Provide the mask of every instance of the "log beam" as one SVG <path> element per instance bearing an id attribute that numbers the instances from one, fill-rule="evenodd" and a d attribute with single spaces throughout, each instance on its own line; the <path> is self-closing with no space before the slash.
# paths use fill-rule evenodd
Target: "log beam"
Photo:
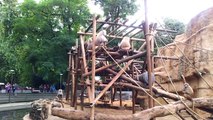
<path id="1" fill-rule="evenodd" d="M 186 109 L 186 105 L 191 108 L 193 104 L 194 106 L 195 107 L 206 107 L 208 108 L 213 106 L 213 98 L 194 98 L 193 101 L 193 103 L 192 102 L 187 100 L 185 101 L 185 105 L 180 101 L 179 101 L 169 104 L 162 106 L 157 106 L 143 111 L 135 114 L 132 116 L 134 116 L 133 119 L 138 119 L 136 120 L 140 119 L 149 120 L 156 117 L 160 117 L 172 114 L 173 113 L 175 113 L 180 110 Z"/>
<path id="2" fill-rule="evenodd" d="M 140 53 L 133 55 L 121 60 L 117 61 L 118 64 L 134 59 L 138 58 L 146 54 L 146 52 L 140 52 Z M 106 69 L 110 67 L 116 66 L 117 64 L 115 63 L 113 64 L 107 65 L 96 69 L 95 72 L 98 72 Z M 92 74 L 92 71 L 89 72 L 82 75 L 84 76 L 84 77 Z"/>
<path id="3" fill-rule="evenodd" d="M 111 115 L 100 113 L 96 113 L 95 116 L 96 120 L 104 120 L 102 119 L 108 120 L 106 119 L 115 120 L 149 120 L 156 117 L 160 117 L 169 115 L 173 113 L 175 113 L 180 110 L 186 109 L 186 106 L 180 101 L 176 101 L 178 102 L 173 102 L 173 103 L 161 106 L 156 106 L 152 108 L 144 110 L 140 112 L 136 113 L 132 115 Z M 83 120 L 87 120 L 90 118 L 90 114 L 83 111 L 77 110 L 73 110 L 66 108 L 52 108 L 52 115 L 58 116 L 67 119 L 71 119 L 75 120 L 79 119 Z M 213 98 L 194 98 L 193 100 L 193 104 L 191 101 L 184 101 L 185 103 L 188 107 L 192 107 L 192 103 L 196 108 L 202 107 L 206 108 L 213 107 Z"/>
<path id="4" fill-rule="evenodd" d="M 80 43 L 81 47 L 82 57 L 83 63 L 84 73 L 87 73 L 88 71 L 86 59 L 86 56 L 84 44 L 84 40 L 82 35 L 80 35 L 80 41 L 81 45 Z M 91 95 L 92 97 L 91 93 L 92 95 L 91 91 L 91 87 L 89 86 L 87 86 L 87 92 L 89 100 L 90 101 L 92 101 L 92 98 Z M 88 76 L 86 79 L 86 83 L 89 84 L 90 82 Z M 83 81 L 83 76 L 82 79 Z"/>
<path id="5" fill-rule="evenodd" d="M 129 66 L 132 62 L 134 60 L 130 60 L 125 66 L 125 67 L 120 70 L 119 72 L 110 82 L 101 92 L 95 99 L 93 102 L 93 106 L 103 95 L 114 83 L 125 71 Z"/>
<path id="6" fill-rule="evenodd" d="M 165 97 L 170 99 L 177 100 L 184 99 L 184 97 L 180 96 L 177 95 L 163 90 L 161 89 L 156 88 L 153 86 L 152 88 L 153 92 L 159 96 L 160 97 Z M 148 89 L 147 89 L 137 86 L 127 83 L 116 83 L 116 85 L 121 86 L 123 86 L 134 89 L 135 90 L 144 91 L 148 92 L 150 90 Z"/>

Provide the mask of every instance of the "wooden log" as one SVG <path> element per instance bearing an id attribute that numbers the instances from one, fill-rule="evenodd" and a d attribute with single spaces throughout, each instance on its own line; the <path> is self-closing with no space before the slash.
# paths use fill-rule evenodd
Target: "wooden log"
<path id="1" fill-rule="evenodd" d="M 124 74 L 120 76 L 121 79 L 122 77 L 122 79 L 135 85 L 140 84 L 139 82 L 131 78 L 126 76 L 126 74 L 125 76 Z M 117 72 L 116 72 L 111 69 L 107 69 L 107 71 L 115 75 L 117 75 Z"/>
<path id="2" fill-rule="evenodd" d="M 120 40 L 124 37 L 120 36 L 112 35 L 107 35 L 106 37 L 115 39 L 116 37 L 119 41 Z M 139 41 L 144 42 L 145 40 L 144 39 L 134 38 L 130 38 L 130 40 L 137 41 Z M 87 35 L 91 36 L 92 34 L 93 33 L 88 33 L 78 32 L 79 35 Z"/>
<path id="3" fill-rule="evenodd" d="M 93 21 L 85 31 L 85 33 L 88 32 L 93 25 Z M 100 16 L 99 14 L 96 18 L 97 21 L 100 17 Z"/>
<path id="4" fill-rule="evenodd" d="M 95 65 L 96 59 L 95 61 L 96 57 L 95 52 L 95 47 L 96 33 L 96 23 L 95 14 L 93 17 L 93 33 L 92 48 L 92 69 L 91 73 L 92 71 L 91 75 L 92 73 L 91 89 L 91 94 L 92 92 L 91 97 L 93 101 L 95 97 L 95 71 L 96 67 L 95 69 L 96 63 Z M 96 118 L 94 117 L 95 111 L 95 106 L 93 106 L 91 110 L 91 113 L 90 120 L 94 120 Z"/>
<path id="5" fill-rule="evenodd" d="M 131 60 L 131 59 L 135 59 L 145 55 L 146 53 L 146 51 L 142 52 L 141 52 L 135 55 L 131 56 L 128 57 L 121 60 L 117 61 L 118 64 Z M 116 66 L 117 64 L 116 63 L 112 63 L 114 64 L 107 65 L 96 69 L 95 72 L 98 72 L 106 69 L 110 67 Z M 84 76 L 84 77 L 92 74 L 92 71 L 89 72 L 82 75 Z"/>
<path id="6" fill-rule="evenodd" d="M 97 33 L 102 27 L 103 27 L 105 23 L 103 23 L 99 26 L 98 27 L 96 30 Z M 107 17 L 105 20 L 105 22 L 108 22 L 109 21 L 111 17 Z"/>
<path id="7" fill-rule="evenodd" d="M 109 84 L 108 82 L 108 84 L 99 94 L 95 99 L 93 102 L 93 106 L 104 94 L 114 83 L 115 81 L 116 83 L 116 81 L 125 71 L 133 61 L 134 60 L 132 60 L 128 61 L 128 62 L 118 73 L 118 74 L 114 77 L 113 78 L 110 82 Z"/>
<path id="8" fill-rule="evenodd" d="M 188 107 L 192 107 L 193 104 L 194 106 L 195 107 L 204 107 L 208 108 L 213 106 L 213 98 L 194 98 L 193 101 L 193 103 L 192 102 L 187 100 L 188 101 L 184 101 L 185 103 L 186 105 L 184 105 L 181 101 L 179 101 L 169 104 L 162 106 L 157 106 L 143 111 L 135 114 L 133 115 L 134 117 L 132 118 L 138 120 L 140 119 L 149 120 L 153 118 L 158 117 L 169 115 L 176 112 L 180 110 L 186 109 L 186 106 L 187 105 Z"/>
<path id="9" fill-rule="evenodd" d="M 123 25 L 129 21 L 128 19 L 126 20 L 120 25 L 115 25 L 118 26 L 114 28 L 108 35 L 114 34 L 121 26 L 122 28 L 122 24 Z"/>
<path id="10" fill-rule="evenodd" d="M 84 40 L 82 35 L 80 35 L 80 41 L 81 45 L 80 43 L 81 47 L 82 57 L 83 63 L 84 73 L 87 73 L 88 72 L 86 59 L 86 55 L 84 45 Z M 89 86 L 87 86 L 87 92 L 89 100 L 90 101 L 92 101 L 91 94 L 92 94 L 91 91 L 91 87 Z M 88 76 L 86 79 L 86 83 L 89 84 L 90 82 Z"/>
<path id="11" fill-rule="evenodd" d="M 67 108 L 59 108 L 55 107 L 50 110 L 52 110 L 51 114 L 52 112 L 52 115 L 67 119 L 78 120 L 88 120 L 90 117 L 89 113 L 83 112 L 85 111 L 78 110 L 74 110 Z"/>
<path id="12" fill-rule="evenodd" d="M 130 25 L 122 24 L 118 23 L 110 22 L 101 21 L 97 20 L 97 23 L 103 23 L 111 25 L 117 25 L 125 27 L 132 28 L 143 29 L 143 27 L 137 26 L 132 25 L 134 24 Z M 176 33 L 177 33 L 177 31 L 165 29 L 161 29 L 157 28 L 156 30 L 162 32 Z M 91 21 L 91 20 L 90 19 L 90 21 Z"/>
<path id="13" fill-rule="evenodd" d="M 101 113 L 96 113 L 95 116 L 96 120 L 136 120 L 149 120 L 156 117 L 160 117 L 169 115 L 176 112 L 180 110 L 186 109 L 186 106 L 180 101 L 176 101 L 178 102 L 173 102 L 173 103 L 161 106 L 156 106 L 152 108 L 144 110 L 140 112 L 136 113 L 132 115 L 109 115 Z M 58 116 L 66 119 L 79 120 L 87 120 L 90 118 L 90 114 L 83 111 L 77 110 L 73 110 L 66 108 L 56 108 L 56 107 L 51 109 L 52 111 L 52 115 Z M 213 107 L 213 98 L 194 98 L 193 101 L 194 107 L 200 108 L 198 107 L 207 108 Z M 184 101 L 185 103 L 188 107 L 192 107 L 192 102 L 187 100 L 188 101 Z"/>
<path id="14" fill-rule="evenodd" d="M 161 97 L 164 97 L 169 98 L 175 100 L 179 100 L 181 99 L 179 98 L 184 99 L 184 97 L 180 96 L 177 95 L 163 90 L 161 89 L 155 88 L 153 85 L 152 89 L 154 93 Z M 127 83 L 116 83 L 116 85 L 123 86 L 137 90 L 142 91 L 146 91 L 147 92 L 150 90 L 143 88 Z"/>
<path id="15" fill-rule="evenodd" d="M 116 18 L 113 22 L 113 23 L 117 23 L 120 19 L 120 17 Z M 109 25 L 106 29 L 106 31 L 109 31 L 110 29 L 113 25 Z"/>
<path id="16" fill-rule="evenodd" d="M 173 60 L 180 60 L 180 58 L 171 56 L 154 56 L 155 59 L 165 59 L 168 60 L 166 59 Z"/>
<path id="17" fill-rule="evenodd" d="M 153 85 L 152 88 L 153 92 L 159 95 L 159 97 L 164 97 L 169 98 L 175 100 L 185 99 L 183 98 L 185 97 L 178 95 L 162 90 L 162 89 L 155 88 Z"/>
<path id="18" fill-rule="evenodd" d="M 73 110 L 66 108 L 52 108 L 52 115 L 67 119 L 76 120 L 89 120 L 90 116 L 90 114 L 83 111 L 77 110 Z M 95 113 L 95 119 L 98 120 L 131 120 L 133 118 L 132 115 L 111 115 L 110 113 L 110 115 L 99 113 Z"/>

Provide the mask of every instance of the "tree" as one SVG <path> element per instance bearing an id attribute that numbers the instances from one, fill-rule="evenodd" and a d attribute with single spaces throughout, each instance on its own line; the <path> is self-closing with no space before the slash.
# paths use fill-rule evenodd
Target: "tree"
<path id="1" fill-rule="evenodd" d="M 137 1 L 135 0 L 95 0 L 95 4 L 99 4 L 103 9 L 104 13 L 105 16 L 109 16 L 110 15 L 112 19 L 113 20 L 114 20 L 118 17 L 125 18 L 129 15 L 131 15 L 135 13 L 138 9 L 135 3 Z"/>
<path id="2" fill-rule="evenodd" d="M 111 21 L 114 21 L 117 17 L 118 19 L 118 17 L 123 19 L 124 21 L 128 15 L 132 15 L 138 10 L 138 6 L 135 4 L 136 0 L 92 0 L 95 1 L 96 6 L 98 4 L 102 7 L 104 12 L 104 16 L 109 16 L 111 17 Z M 118 40 L 115 39 L 115 40 L 109 42 L 108 46 L 113 46 L 118 44 Z M 115 26 L 111 27 L 109 31 L 113 31 L 115 27 L 113 27 Z"/>
<path id="3" fill-rule="evenodd" d="M 9 71 L 10 69 L 14 69 L 16 64 L 15 63 L 17 59 L 16 58 L 14 53 L 14 49 L 10 49 L 10 42 L 12 41 L 12 37 L 11 36 L 13 33 L 13 26 L 15 18 L 17 17 L 19 12 L 18 13 L 17 4 L 17 0 L 2 0 L 0 6 L 0 16 L 1 14 L 0 23 L 0 42 L 1 40 L 0 47 L 1 47 L 0 52 L 1 59 L 0 72 L 0 80 L 3 82 L 9 81 L 9 76 L 10 78 Z"/>
<path id="4" fill-rule="evenodd" d="M 26 0 L 19 5 L 16 3 L 14 11 L 16 15 L 10 23 L 1 21 L 0 28 L 6 31 L 11 31 L 6 34 L 1 36 L 5 44 L 1 43 L 1 46 L 7 46 L 0 50 L 0 54 L 3 53 L 1 56 L 5 56 L 0 59 L 1 61 L 5 60 L 5 69 L 10 69 L 10 65 L 15 69 L 16 69 L 20 82 L 24 84 L 32 84 L 32 79 L 39 78 L 47 82 L 51 83 L 55 82 L 59 79 L 58 75 L 65 72 L 68 65 L 68 57 L 67 53 L 72 45 L 74 45 L 77 37 L 77 32 L 80 28 L 80 27 L 85 25 L 85 21 L 89 16 L 88 9 L 86 5 L 87 1 L 85 0 L 41 0 L 38 4 L 33 0 Z M 1 9 L 1 13 L 5 13 L 9 8 L 5 7 Z M 0 70 L 4 70 L 1 65 Z M 10 28 L 9 30 L 5 28 Z"/>
<path id="5" fill-rule="evenodd" d="M 185 27 L 184 23 L 181 22 L 175 19 L 167 18 L 165 18 L 163 22 L 164 22 L 164 24 L 159 26 L 160 27 L 164 29 L 166 29 L 176 31 L 176 33 L 160 32 L 158 32 L 155 38 L 159 47 L 164 46 L 167 44 L 172 43 L 170 42 L 174 42 L 173 41 L 177 35 L 179 35 L 185 32 Z"/>

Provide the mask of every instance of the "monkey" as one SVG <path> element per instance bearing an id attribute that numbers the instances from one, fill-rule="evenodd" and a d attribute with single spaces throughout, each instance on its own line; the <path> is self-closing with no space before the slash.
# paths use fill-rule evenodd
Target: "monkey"
<path id="1" fill-rule="evenodd" d="M 131 47 L 130 42 L 130 38 L 128 37 L 124 37 L 120 43 L 118 45 L 120 49 L 129 50 Z"/>
<path id="2" fill-rule="evenodd" d="M 62 89 L 59 89 L 57 95 L 58 99 L 61 100 L 62 100 L 63 96 L 63 92 Z"/>
<path id="3" fill-rule="evenodd" d="M 183 87 L 184 86 L 182 93 L 183 91 L 183 96 L 187 99 L 192 101 L 192 98 L 194 94 L 194 92 L 192 88 L 188 83 L 184 83 Z"/>
<path id="4" fill-rule="evenodd" d="M 149 30 L 152 31 L 156 29 L 157 27 L 157 23 L 151 23 L 149 26 Z"/>
<path id="5" fill-rule="evenodd" d="M 148 88 L 149 86 L 148 73 L 147 71 L 143 73 L 136 76 L 136 80 L 137 80 L 141 82 L 143 87 Z M 151 73 L 151 79 L 152 85 L 155 81 L 155 77 L 153 73 Z"/>
<path id="6" fill-rule="evenodd" d="M 106 30 L 103 30 L 99 32 L 96 37 L 95 42 L 95 48 L 97 48 L 97 46 L 101 46 L 106 45 L 106 44 L 108 41 L 106 37 L 105 38 L 106 32 Z M 90 39 L 84 44 L 87 51 L 88 50 L 92 50 L 93 42 L 92 43 L 92 38 L 88 38 Z"/>
<path id="7" fill-rule="evenodd" d="M 89 38 L 89 40 L 85 42 L 87 43 L 83 44 L 85 45 L 85 49 L 88 50 L 92 50 L 92 38 Z"/>
<path id="8" fill-rule="evenodd" d="M 186 81 L 184 76 L 182 74 L 181 76 L 183 79 L 184 83 L 182 93 L 183 91 L 183 96 L 188 100 L 192 101 L 192 108 L 194 111 L 194 103 L 192 97 L 193 99 L 194 93 L 194 92 L 192 88 Z M 185 103 L 184 102 L 184 104 L 185 104 Z"/>
<path id="9" fill-rule="evenodd" d="M 63 102 L 63 98 L 62 100 L 63 96 L 63 90 L 61 89 L 59 89 L 56 97 L 56 101 L 61 103 L 62 107 L 64 107 Z"/>
<path id="10" fill-rule="evenodd" d="M 97 46 L 101 46 L 106 45 L 106 44 L 108 41 L 106 37 L 105 38 L 106 34 L 106 30 L 103 30 L 99 32 L 96 37 L 95 44 Z"/>
<path id="11" fill-rule="evenodd" d="M 191 100 L 192 100 L 192 98 L 194 94 L 194 92 L 192 88 L 186 81 L 184 76 L 182 74 L 181 76 L 183 79 L 184 83 L 182 93 L 183 91 L 183 95 L 186 99 Z"/>

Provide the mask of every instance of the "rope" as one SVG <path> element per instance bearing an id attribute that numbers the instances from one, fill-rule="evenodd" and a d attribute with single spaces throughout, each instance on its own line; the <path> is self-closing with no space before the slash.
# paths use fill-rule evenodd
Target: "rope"
<path id="1" fill-rule="evenodd" d="M 193 65 L 188 58 L 184 53 L 178 46 L 178 45 L 174 42 L 175 45 L 185 58 L 186 58 L 190 65 L 194 66 L 193 67 L 200 76 L 205 83 L 213 90 L 213 87 L 207 82 L 199 71 L 197 67 L 196 69 L 196 66 Z M 186 39 L 188 40 L 203 30 L 209 27 L 210 26 L 206 26 L 202 28 L 193 34 L 189 37 Z M 169 32 L 166 32 L 169 37 L 171 38 L 170 34 L 167 33 Z M 162 24 L 159 23 L 162 28 L 163 28 Z M 165 44 L 161 39 L 161 38 L 159 39 Z M 212 26 L 213 26 L 213 24 L 209 24 Z M 164 47 L 169 47 L 167 45 Z M 173 51 L 172 52 L 175 54 Z"/>
<path id="2" fill-rule="evenodd" d="M 181 99 L 180 98 L 181 101 L 189 110 L 202 119 L 205 119 L 202 117 L 197 113 L 186 105 L 184 101 Z M 194 68 L 196 69 L 195 65 L 194 67 L 193 65 L 189 60 L 180 49 L 176 44 L 175 44 L 181 52 L 183 55 Z M 166 48 L 167 47 L 169 46 L 167 45 L 165 45 L 165 44 L 161 38 L 160 37 L 161 43 L 162 41 Z M 168 33 L 167 31 L 167 34 L 169 35 L 170 39 L 171 37 Z M 156 46 L 159 48 L 157 45 L 157 41 L 156 44 Z M 163 28 L 161 24 L 160 24 L 162 28 Z M 176 54 L 172 51 L 174 54 L 174 55 Z M 176 92 L 178 95 L 177 91 Z"/>
<path id="3" fill-rule="evenodd" d="M 165 64 L 165 59 L 164 61 L 161 57 L 161 60 L 163 64 L 165 70 L 172 85 L 172 86 L 174 89 L 180 100 L 186 107 L 188 109 L 193 113 L 202 119 L 205 119 L 202 117 L 188 106 L 182 99 L 181 97 L 180 99 L 180 96 L 177 91 L 177 89 L 176 89 L 174 84 L 170 76 L 170 75 L 166 69 Z M 159 46 L 157 44 L 156 39 L 155 41 L 157 48 L 158 50 L 159 48 Z M 159 52 L 160 56 L 161 56 L 161 55 Z M 193 102 L 193 101 L 192 100 L 192 102 Z"/>
<path id="4" fill-rule="evenodd" d="M 208 52 L 213 53 L 213 50 L 209 50 L 204 48 L 199 47 L 195 45 L 189 44 L 179 41 L 172 41 L 175 43 L 180 43 L 186 45 L 191 46 L 195 48 L 197 48 L 201 50 L 210 51 Z"/>
<path id="5" fill-rule="evenodd" d="M 136 82 L 134 81 L 135 84 L 143 90 L 143 92 L 144 92 L 156 102 L 161 106 L 163 107 L 170 113 L 177 118 L 180 119 L 179 117 L 175 115 L 176 114 L 172 112 L 164 106 L 156 99 L 150 94 L 142 87 Z M 124 70 L 123 69 L 117 62 L 108 52 L 105 48 L 103 48 L 108 55 L 117 65 L 120 69 L 124 71 L 124 72 L 129 78 L 134 79 Z"/>

